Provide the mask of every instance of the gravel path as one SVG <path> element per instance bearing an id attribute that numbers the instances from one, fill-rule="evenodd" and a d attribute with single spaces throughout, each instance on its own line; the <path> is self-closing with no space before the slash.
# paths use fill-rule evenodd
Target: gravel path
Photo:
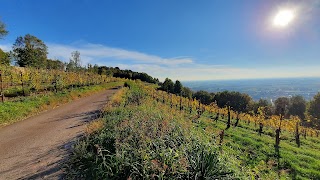
<path id="1" fill-rule="evenodd" d="M 108 100 L 109 97 L 117 91 L 116 89 L 112 89 L 88 97 L 82 98 L 48 111 L 42 113 L 38 115 L 17 123 L 1 128 L 0 129 L 0 180 L 5 179 L 60 179 L 63 175 L 61 168 L 62 167 L 72 144 L 83 132 L 86 123 L 91 120 L 95 119 L 101 109 Z"/>

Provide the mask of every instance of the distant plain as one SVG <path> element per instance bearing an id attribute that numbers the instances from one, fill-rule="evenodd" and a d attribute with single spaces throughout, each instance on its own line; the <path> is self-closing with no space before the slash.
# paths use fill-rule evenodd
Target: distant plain
<path id="1" fill-rule="evenodd" d="M 210 92 L 219 92 L 227 90 L 230 91 L 236 91 L 249 94 L 254 100 L 258 100 L 261 98 L 273 101 L 279 97 L 290 97 L 295 95 L 299 95 L 303 96 L 307 100 L 311 100 L 315 94 L 317 94 L 320 90 L 320 77 L 314 78 L 307 77 L 309 78 L 294 78 L 260 79 L 232 80 L 221 80 L 199 81 L 188 81 L 182 82 L 184 86 L 188 87 L 195 91 L 204 90 Z"/>

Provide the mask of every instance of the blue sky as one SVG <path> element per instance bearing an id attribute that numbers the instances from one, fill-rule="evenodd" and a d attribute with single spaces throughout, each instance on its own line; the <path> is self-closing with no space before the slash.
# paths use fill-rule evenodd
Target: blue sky
<path id="1" fill-rule="evenodd" d="M 199 1 L 183 0 L 165 0 L 157 1 L 139 0 L 133 1 L 115 0 L 111 1 L 75 0 L 57 0 L 53 1 L 33 0 L 2 0 L 0 8 L 0 18 L 6 24 L 10 34 L 0 41 L 0 48 L 9 51 L 16 38 L 29 33 L 41 39 L 47 44 L 49 51 L 48 57 L 68 61 L 72 51 L 76 50 L 80 51 L 84 66 L 88 63 L 101 65 L 112 66 L 146 72 L 163 80 L 166 77 L 183 80 L 238 79 L 288 77 L 311 77 L 320 76 L 320 23 L 320 0 L 306 0 L 302 1 L 294 0 L 270 0 L 266 1 L 260 0 L 205 0 Z M 295 9 L 295 19 L 288 27 L 279 29 L 272 26 L 272 19 L 277 11 L 284 8 Z"/>

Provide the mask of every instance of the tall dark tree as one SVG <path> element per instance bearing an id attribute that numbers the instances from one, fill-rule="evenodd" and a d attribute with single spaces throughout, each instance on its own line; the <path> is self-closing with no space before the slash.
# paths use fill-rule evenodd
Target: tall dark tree
<path id="1" fill-rule="evenodd" d="M 302 120 L 306 119 L 305 118 L 305 114 L 304 114 L 306 111 L 306 101 L 303 97 L 298 95 L 299 96 L 293 96 L 290 100 L 288 108 L 288 114 L 291 115 L 297 116 Z"/>
<path id="2" fill-rule="evenodd" d="M 177 79 L 174 85 L 174 93 L 179 95 L 180 94 L 182 93 L 183 87 L 180 81 L 178 80 Z"/>
<path id="3" fill-rule="evenodd" d="M 31 67 L 44 68 L 46 67 L 47 56 L 48 52 L 47 51 L 47 47 L 43 41 L 32 35 L 28 34 L 23 37 L 21 36 L 17 38 L 13 46 L 13 56 L 15 59 L 17 64 L 22 67 L 27 67 L 27 66 Z"/>
<path id="4" fill-rule="evenodd" d="M 161 90 L 171 92 L 169 93 L 174 93 L 174 84 L 172 80 L 168 78 L 167 77 L 163 83 L 162 82 Z"/>
<path id="5" fill-rule="evenodd" d="M 275 114 L 277 115 L 281 115 L 287 117 L 288 113 L 289 100 L 289 98 L 285 97 L 280 97 L 276 99 L 275 104 Z"/>
<path id="6" fill-rule="evenodd" d="M 208 105 L 212 102 L 213 102 L 213 98 L 210 93 L 206 91 L 201 90 L 196 92 L 195 92 L 193 96 L 195 98 L 201 102 L 202 103 Z"/>
<path id="7" fill-rule="evenodd" d="M 8 34 L 8 31 L 6 29 L 6 25 L 4 23 L 0 21 L 0 39 L 4 39 L 2 38 Z"/>
<path id="8" fill-rule="evenodd" d="M 319 93 L 314 96 L 314 97 L 310 102 L 309 106 L 307 110 L 308 115 L 311 117 L 314 123 L 315 124 L 316 124 L 320 125 L 320 91 Z"/>

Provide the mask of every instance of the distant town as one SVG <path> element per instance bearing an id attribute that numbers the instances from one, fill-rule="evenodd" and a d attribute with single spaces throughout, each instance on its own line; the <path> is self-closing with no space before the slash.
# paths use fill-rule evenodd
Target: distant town
<path id="1" fill-rule="evenodd" d="M 242 93 L 246 93 L 251 96 L 255 100 L 266 99 L 272 103 L 276 99 L 279 97 L 290 97 L 295 95 L 299 95 L 303 96 L 307 100 L 311 100 L 320 90 L 320 78 L 283 78 L 279 79 L 261 79 L 239 80 L 225 80 L 199 81 L 195 81 L 183 82 L 183 85 L 188 87 L 195 91 L 204 90 L 210 92 L 233 91 L 237 91 Z"/>

